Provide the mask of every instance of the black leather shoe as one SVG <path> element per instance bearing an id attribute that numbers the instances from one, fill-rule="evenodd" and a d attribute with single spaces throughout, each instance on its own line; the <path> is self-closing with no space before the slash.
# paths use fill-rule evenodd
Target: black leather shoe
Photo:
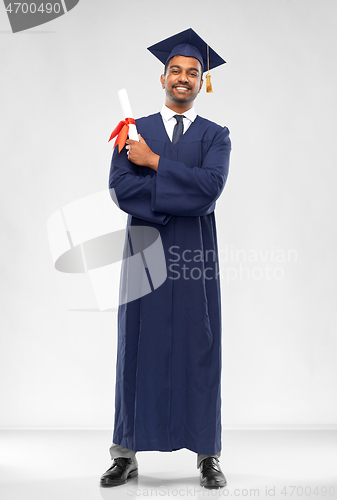
<path id="1" fill-rule="evenodd" d="M 100 482 L 101 486 L 115 486 L 120 485 L 126 483 L 128 479 L 138 476 L 138 464 L 136 458 L 131 459 L 131 458 L 118 457 L 113 459 L 113 463 L 111 467 L 101 476 Z"/>
<path id="2" fill-rule="evenodd" d="M 223 487 L 227 485 L 227 481 L 220 467 L 219 460 L 214 457 L 207 457 L 201 461 L 200 466 L 200 482 L 201 486 L 208 488 L 214 488 Z"/>

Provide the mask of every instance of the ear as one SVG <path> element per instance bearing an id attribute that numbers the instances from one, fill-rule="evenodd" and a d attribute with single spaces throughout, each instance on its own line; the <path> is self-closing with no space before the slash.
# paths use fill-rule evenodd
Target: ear
<path id="1" fill-rule="evenodd" d="M 203 85 L 203 80 L 201 77 L 200 87 L 199 88 L 199 92 L 197 93 L 199 93 Z"/>
<path id="2" fill-rule="evenodd" d="M 163 73 L 160 78 L 160 81 L 162 85 L 162 88 L 164 88 L 165 84 L 165 76 Z"/>

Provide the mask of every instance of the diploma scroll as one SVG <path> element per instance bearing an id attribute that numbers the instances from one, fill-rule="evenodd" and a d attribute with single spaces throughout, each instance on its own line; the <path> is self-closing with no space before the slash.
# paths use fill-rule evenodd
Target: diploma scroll
<path id="1" fill-rule="evenodd" d="M 118 91 L 118 95 L 123 114 L 124 118 L 124 119 L 129 118 L 133 118 L 133 114 L 131 108 L 131 107 L 126 89 L 120 89 L 122 90 Z M 129 138 L 136 141 L 139 141 L 138 133 L 137 130 L 136 125 L 130 123 L 129 128 Z"/>

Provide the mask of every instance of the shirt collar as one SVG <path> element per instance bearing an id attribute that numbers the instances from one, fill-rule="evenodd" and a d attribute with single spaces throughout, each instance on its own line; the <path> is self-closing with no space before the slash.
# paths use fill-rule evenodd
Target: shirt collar
<path id="1" fill-rule="evenodd" d="M 179 114 L 174 111 L 170 109 L 164 104 L 162 107 L 161 112 L 160 112 L 164 120 L 167 121 L 171 119 L 175 114 Z M 182 113 L 188 120 L 192 122 L 196 119 L 197 115 L 193 105 L 189 110 L 183 113 Z"/>

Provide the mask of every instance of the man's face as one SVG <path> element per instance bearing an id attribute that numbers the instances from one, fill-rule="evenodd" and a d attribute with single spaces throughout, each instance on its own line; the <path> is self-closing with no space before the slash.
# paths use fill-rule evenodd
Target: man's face
<path id="1" fill-rule="evenodd" d="M 165 75 L 161 75 L 161 81 L 162 85 L 165 90 L 167 98 L 178 103 L 186 103 L 194 101 L 201 88 L 203 83 L 202 76 L 202 68 L 200 62 L 195 58 L 176 55 L 171 59 Z"/>

